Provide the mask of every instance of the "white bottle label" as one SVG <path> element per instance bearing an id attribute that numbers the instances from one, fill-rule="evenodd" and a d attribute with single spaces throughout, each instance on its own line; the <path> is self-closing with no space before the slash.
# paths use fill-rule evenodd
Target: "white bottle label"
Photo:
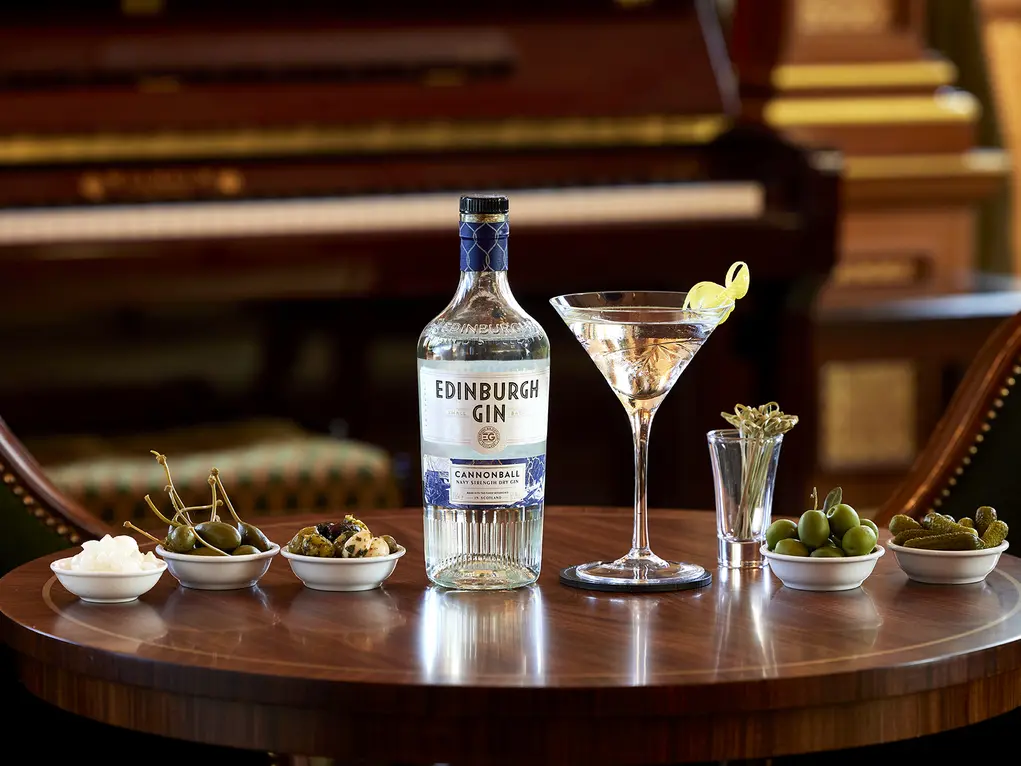
<path id="1" fill-rule="evenodd" d="M 546 440 L 549 390 L 549 368 L 505 372 L 459 372 L 422 367 L 419 375 L 422 435 L 425 441 L 447 445 L 466 446 L 483 455 L 497 455 L 508 447 L 542 442 Z M 454 492 L 453 476 L 450 491 Z"/>

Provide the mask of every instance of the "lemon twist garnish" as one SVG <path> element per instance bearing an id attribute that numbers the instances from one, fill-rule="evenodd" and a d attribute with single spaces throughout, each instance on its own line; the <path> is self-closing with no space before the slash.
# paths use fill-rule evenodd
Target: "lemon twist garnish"
<path id="1" fill-rule="evenodd" d="M 748 292 L 750 281 L 750 274 L 746 263 L 738 261 L 732 264 L 728 270 L 724 285 L 707 281 L 699 282 L 688 291 L 683 307 L 685 309 L 701 309 L 716 308 L 731 304 L 719 321 L 721 325 L 733 310 L 737 300 L 744 297 Z"/>

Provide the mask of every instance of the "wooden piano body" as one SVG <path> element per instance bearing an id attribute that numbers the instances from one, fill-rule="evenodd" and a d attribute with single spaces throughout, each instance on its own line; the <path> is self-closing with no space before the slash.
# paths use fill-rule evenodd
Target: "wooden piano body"
<path id="1" fill-rule="evenodd" d="M 750 295 L 701 352 L 661 411 L 652 452 L 652 503 L 712 507 L 712 486 L 704 432 L 723 425 L 720 410 L 777 399 L 787 412 L 814 413 L 809 306 L 833 264 L 840 155 L 790 145 L 759 125 L 737 122 L 737 86 L 710 2 L 515 4 L 504 9 L 450 2 L 424 16 L 413 3 L 387 5 L 386 19 L 353 5 L 290 2 L 286 19 L 256 2 L 241 24 L 221 20 L 213 4 L 173 4 L 152 16 L 74 15 L 80 4 L 66 4 L 61 26 L 26 14 L 0 26 L 0 341 L 15 383 L 0 387 L 0 410 L 17 432 L 134 431 L 216 418 L 285 414 L 319 429 L 343 419 L 351 434 L 408 456 L 411 504 L 415 502 L 418 446 L 414 346 L 418 331 L 448 300 L 456 283 L 455 200 L 466 189 L 507 192 L 512 204 L 511 282 L 522 304 L 548 329 L 553 348 L 549 502 L 627 504 L 632 490 L 628 424 L 610 392 L 547 303 L 557 293 L 593 289 L 685 289 L 699 279 L 721 280 L 732 260 L 748 261 L 753 277 Z M 815 425 L 807 422 L 786 441 L 776 504 L 793 512 L 804 504 L 815 446 Z M 222 350 L 243 336 L 256 350 L 243 359 Z M 47 357 L 46 389 L 26 370 Z M 767 4 L 745 3 L 738 13 L 768 13 Z M 733 50 L 737 64 L 762 52 Z M 308 363 L 312 338 L 322 355 Z M 208 384 L 187 386 L 189 375 Z"/>

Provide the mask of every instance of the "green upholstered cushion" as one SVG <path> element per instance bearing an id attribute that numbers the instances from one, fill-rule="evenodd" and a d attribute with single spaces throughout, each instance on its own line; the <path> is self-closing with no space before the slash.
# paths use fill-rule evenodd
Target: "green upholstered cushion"
<path id="1" fill-rule="evenodd" d="M 1002 399 L 1004 407 L 994 410 L 996 417 L 987 421 L 991 429 L 982 433 L 983 440 L 975 444 L 976 452 L 969 456 L 970 464 L 961 466 L 963 473 L 957 476 L 956 485 L 944 487 L 949 493 L 936 510 L 960 518 L 964 516 L 973 517 L 978 506 L 989 505 L 996 509 L 999 518 L 1007 522 L 1011 529 L 1008 539 L 1011 545 L 1007 553 L 1021 556 L 1021 451 L 1018 446 L 1021 435 L 1021 390 L 1012 389 L 1010 394 Z"/>
<path id="2" fill-rule="evenodd" d="M 15 495 L 7 484 L 0 483 L 0 576 L 22 564 L 43 555 L 68 548 L 70 544 L 65 537 L 57 534 L 55 530 L 33 515 L 23 502 L 21 497 Z"/>
<path id="3" fill-rule="evenodd" d="M 207 480 L 211 467 L 215 466 L 235 508 L 242 517 L 276 515 L 312 510 L 361 510 L 400 505 L 400 494 L 390 458 L 384 450 L 369 444 L 313 434 L 285 421 L 260 421 L 189 429 L 167 433 L 116 439 L 74 437 L 27 444 L 55 485 L 106 522 L 118 527 L 125 519 L 150 525 L 154 516 L 142 500 L 147 493 L 162 511 L 170 511 L 164 471 L 148 451 L 153 448 L 167 455 L 175 486 L 187 505 L 209 504 L 211 496 Z"/>

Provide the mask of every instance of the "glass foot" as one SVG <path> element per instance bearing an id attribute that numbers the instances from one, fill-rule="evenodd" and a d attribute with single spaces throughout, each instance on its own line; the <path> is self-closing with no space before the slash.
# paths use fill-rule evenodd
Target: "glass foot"
<path id="1" fill-rule="evenodd" d="M 704 577 L 706 572 L 703 567 L 693 564 L 667 561 L 653 554 L 638 556 L 630 554 L 614 561 L 589 562 L 576 567 L 577 576 L 586 581 L 611 585 L 616 583 L 622 586 L 633 585 L 637 583 L 656 583 L 661 584 L 694 582 Z"/>

